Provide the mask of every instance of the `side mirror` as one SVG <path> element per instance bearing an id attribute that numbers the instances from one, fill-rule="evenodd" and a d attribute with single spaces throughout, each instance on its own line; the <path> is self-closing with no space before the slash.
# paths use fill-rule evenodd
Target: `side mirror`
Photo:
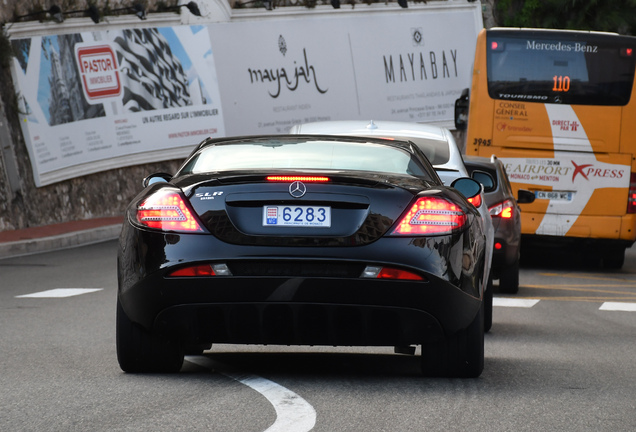
<path id="1" fill-rule="evenodd" d="M 520 204 L 525 204 L 534 202 L 535 198 L 535 194 L 532 192 L 527 190 L 521 189 L 518 190 L 518 195 L 517 202 Z"/>
<path id="2" fill-rule="evenodd" d="M 468 199 L 476 196 L 481 193 L 483 188 L 482 184 L 475 180 L 471 178 L 466 177 L 462 177 L 455 180 L 451 183 L 451 187 L 456 189 L 463 195 Z"/>
<path id="3" fill-rule="evenodd" d="M 144 188 L 152 184 L 160 182 L 168 182 L 172 179 L 172 175 L 167 173 L 159 172 L 158 173 L 154 173 L 150 175 L 143 179 L 142 184 Z"/>
<path id="4" fill-rule="evenodd" d="M 454 120 L 456 129 L 461 131 L 466 130 L 468 121 L 469 99 L 469 89 L 467 88 L 462 91 L 460 98 L 455 101 L 455 107 Z"/>
<path id="5" fill-rule="evenodd" d="M 484 192 L 493 192 L 496 188 L 496 184 L 494 179 L 491 174 L 484 171 L 476 171 L 478 170 L 472 172 L 472 178 L 482 184 L 484 188 Z"/>

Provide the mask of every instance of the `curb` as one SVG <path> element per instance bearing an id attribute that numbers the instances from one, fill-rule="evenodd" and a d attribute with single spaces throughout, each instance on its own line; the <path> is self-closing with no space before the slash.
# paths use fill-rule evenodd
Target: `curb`
<path id="1" fill-rule="evenodd" d="M 82 246 L 117 239 L 121 231 L 122 224 L 115 224 L 86 230 L 78 231 L 47 237 L 0 243 L 0 259 L 13 258 L 28 255 Z"/>

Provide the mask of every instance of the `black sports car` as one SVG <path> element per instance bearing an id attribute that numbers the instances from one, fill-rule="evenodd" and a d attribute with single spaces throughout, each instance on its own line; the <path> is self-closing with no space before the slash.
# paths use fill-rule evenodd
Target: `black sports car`
<path id="1" fill-rule="evenodd" d="M 200 353 L 215 343 L 346 346 L 394 346 L 399 353 L 415 353 L 415 345 L 422 345 L 422 368 L 425 375 L 477 377 L 482 372 L 484 357 L 483 320 L 483 285 L 485 234 L 482 220 L 475 207 L 466 200 L 481 192 L 481 185 L 472 179 L 460 178 L 450 187 L 444 186 L 423 153 L 411 142 L 364 138 L 310 135 L 286 135 L 208 139 L 199 144 L 174 176 L 159 173 L 144 179 L 145 188 L 128 207 L 121 234 L 118 257 L 117 352 L 120 367 L 127 372 L 175 372 L 181 369 L 185 354 Z"/>

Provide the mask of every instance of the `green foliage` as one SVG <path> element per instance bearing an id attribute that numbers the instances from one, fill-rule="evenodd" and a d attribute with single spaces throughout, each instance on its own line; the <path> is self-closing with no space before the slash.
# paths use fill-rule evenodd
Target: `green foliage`
<path id="1" fill-rule="evenodd" d="M 499 25 L 510 27 L 522 27 L 568 29 L 617 32 L 623 34 L 636 34 L 636 0 L 496 0 L 495 5 L 495 18 Z"/>

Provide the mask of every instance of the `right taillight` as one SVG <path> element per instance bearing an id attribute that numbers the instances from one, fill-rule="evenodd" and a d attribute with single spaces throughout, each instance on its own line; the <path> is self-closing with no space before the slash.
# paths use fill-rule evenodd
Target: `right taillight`
<path id="1" fill-rule="evenodd" d="M 419 197 L 399 223 L 392 234 L 397 235 L 416 235 L 447 234 L 462 228 L 466 224 L 467 216 L 465 212 L 457 205 L 439 197 Z"/>
<path id="2" fill-rule="evenodd" d="M 636 173 L 631 173 L 629 192 L 628 198 L 627 209 L 627 213 L 636 213 Z"/>

